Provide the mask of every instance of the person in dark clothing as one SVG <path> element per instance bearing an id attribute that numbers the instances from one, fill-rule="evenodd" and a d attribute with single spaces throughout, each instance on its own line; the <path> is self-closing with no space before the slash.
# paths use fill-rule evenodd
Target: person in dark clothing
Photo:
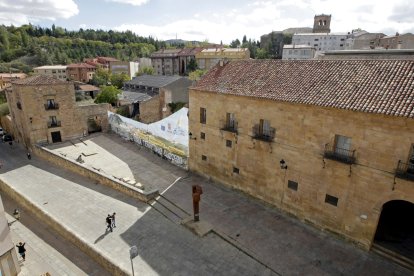
<path id="1" fill-rule="evenodd" d="M 30 152 L 27 152 L 27 157 L 30 161 L 31 160 L 31 156 Z"/>
<path id="2" fill-rule="evenodd" d="M 25 260 L 25 254 L 26 250 L 25 247 L 25 243 L 19 242 L 19 244 L 15 246 L 18 248 L 18 252 L 21 256 L 23 259 L 24 262 Z"/>
<path id="3" fill-rule="evenodd" d="M 111 217 L 111 219 L 112 225 L 111 223 L 112 228 L 116 228 L 115 219 L 115 217 L 116 213 L 114 212 Z"/>
<path id="4" fill-rule="evenodd" d="M 107 226 L 106 231 L 108 231 L 108 228 L 111 233 L 113 231 L 112 226 L 112 219 L 111 215 L 108 214 L 107 218 L 106 219 Z"/>

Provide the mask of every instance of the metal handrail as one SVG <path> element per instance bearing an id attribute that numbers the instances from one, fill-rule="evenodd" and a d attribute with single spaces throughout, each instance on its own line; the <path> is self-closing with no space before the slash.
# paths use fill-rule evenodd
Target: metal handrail
<path id="1" fill-rule="evenodd" d="M 253 138 L 259 140 L 270 142 L 271 141 L 275 138 L 275 128 L 262 129 L 261 130 L 259 125 L 255 125 L 253 128 Z"/>
<path id="2" fill-rule="evenodd" d="M 354 164 L 356 160 L 355 155 L 355 151 L 357 150 L 350 150 L 337 147 L 333 144 L 327 143 L 326 145 L 325 143 L 324 157 L 328 159 L 334 160 L 349 164 Z"/>
<path id="3" fill-rule="evenodd" d="M 397 166 L 395 174 L 396 177 L 410 180 L 414 180 L 414 163 L 408 162 L 410 163 L 405 163 L 400 160 L 399 159 Z"/>

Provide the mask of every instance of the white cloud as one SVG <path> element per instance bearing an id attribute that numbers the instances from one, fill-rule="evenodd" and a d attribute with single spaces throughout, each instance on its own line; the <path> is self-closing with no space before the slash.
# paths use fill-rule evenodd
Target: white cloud
<path id="1" fill-rule="evenodd" d="M 106 0 L 112 2 L 116 2 L 125 4 L 129 4 L 135 6 L 139 6 L 144 4 L 148 2 L 150 0 Z"/>
<path id="2" fill-rule="evenodd" d="M 69 18 L 79 13 L 78 7 L 73 0 L 56 1 L 54 0 L 0 0 L 0 24 L 10 25 L 9 24 L 19 25 L 26 24 L 30 22 L 37 22 L 41 20 L 55 20 L 59 18 Z"/>
<path id="3" fill-rule="evenodd" d="M 216 9 L 214 13 L 209 13 L 198 11 L 194 16 L 168 23 L 162 26 L 143 24 L 124 24 L 114 28 L 118 30 L 130 30 L 140 35 L 146 36 L 150 35 L 159 39 L 170 39 L 176 37 L 187 40 L 202 40 L 207 39 L 211 42 L 220 43 L 218 42 L 229 43 L 236 38 L 240 39 L 245 35 L 249 38 L 259 40 L 261 35 L 274 31 L 282 30 L 292 27 L 312 27 L 314 15 L 323 13 L 332 15 L 331 32 L 347 32 L 357 28 L 361 28 L 370 32 L 383 32 L 387 34 L 410 32 L 414 32 L 414 16 L 409 16 L 414 9 L 411 0 L 395 0 L 391 2 L 383 0 L 349 0 L 345 1 L 323 0 L 279 0 L 277 1 L 255 1 L 245 5 L 238 5 L 236 9 L 220 10 Z"/>

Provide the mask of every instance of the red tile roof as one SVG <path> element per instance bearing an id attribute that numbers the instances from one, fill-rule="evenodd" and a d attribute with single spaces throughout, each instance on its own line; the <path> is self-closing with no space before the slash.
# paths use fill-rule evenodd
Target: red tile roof
<path id="1" fill-rule="evenodd" d="M 13 81 L 12 82 L 13 85 L 26 85 L 30 86 L 35 85 L 44 85 L 63 84 L 68 84 L 69 82 L 62 80 L 60 80 L 51 76 L 47 75 L 36 75 L 30 77 Z"/>
<path id="2" fill-rule="evenodd" d="M 67 68 L 86 68 L 95 69 L 96 67 L 92 65 L 85 63 L 78 63 L 76 64 L 71 64 L 67 65 Z"/>
<path id="3" fill-rule="evenodd" d="M 322 60 L 300 61 L 260 60 L 242 60 L 229 62 L 223 66 L 218 65 L 213 68 L 191 88 L 196 90 L 241 96 L 261 98 L 278 101 L 313 105 L 373 113 L 414 118 L 414 61 L 402 60 Z"/>

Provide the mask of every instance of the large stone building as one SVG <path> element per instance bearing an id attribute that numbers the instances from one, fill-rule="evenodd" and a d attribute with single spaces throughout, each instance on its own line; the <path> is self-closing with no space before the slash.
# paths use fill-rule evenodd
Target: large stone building
<path id="1" fill-rule="evenodd" d="M 348 33 L 304 33 L 300 34 L 294 34 L 292 38 L 292 44 L 297 45 L 306 45 L 314 47 L 318 51 L 337 50 L 341 50 L 345 49 L 346 40 L 348 37 Z"/>
<path id="2" fill-rule="evenodd" d="M 191 133 L 189 166 L 191 170 L 240 190 L 280 208 L 309 223 L 340 235 L 367 249 L 374 244 L 384 246 L 413 258 L 414 222 L 412 218 L 414 209 L 414 61 L 394 60 L 280 61 L 272 60 L 233 61 L 211 69 L 189 92 L 189 129 Z M 396 241 L 406 247 L 401 252 Z"/>
<path id="3" fill-rule="evenodd" d="M 48 65 L 44 66 L 33 68 L 34 74 L 38 75 L 42 74 L 43 75 L 49 75 L 54 77 L 58 79 L 65 80 L 67 79 L 66 68 L 68 67 L 65 65 Z"/>
<path id="4" fill-rule="evenodd" d="M 303 45 L 296 45 L 292 44 L 294 45 L 284 45 L 283 50 L 282 59 L 285 60 L 304 60 L 313 59 L 315 56 L 316 51 L 314 47 L 313 46 Z"/>
<path id="5" fill-rule="evenodd" d="M 221 61 L 230 61 L 237 60 L 250 59 L 250 52 L 248 48 L 209 48 L 201 51 L 196 54 L 196 60 L 199 68 L 204 70 L 208 70 L 212 68 Z"/>
<path id="6" fill-rule="evenodd" d="M 183 49 L 162 49 L 158 51 L 151 54 L 151 58 L 152 66 L 154 69 L 156 75 L 165 75 L 170 76 L 175 75 L 179 75 L 180 70 L 179 67 L 180 66 L 178 54 Z"/>
<path id="7" fill-rule="evenodd" d="M 91 132 L 107 128 L 107 112 L 109 109 L 109 104 L 95 104 L 91 103 L 85 104 L 75 102 L 75 94 L 73 82 L 63 81 L 50 76 L 40 75 L 35 76 L 13 82 L 11 89 L 7 90 L 6 95 L 11 115 L 12 131 L 16 139 L 29 147 L 39 143 L 52 143 L 84 136 Z"/>
<path id="8" fill-rule="evenodd" d="M 123 92 L 119 98 L 119 105 L 124 106 L 128 106 L 128 112 L 131 117 L 135 117 L 140 121 L 146 123 L 150 123 L 158 121 L 170 115 L 171 115 L 171 108 L 167 105 L 172 104 L 188 104 L 188 89 L 192 83 L 188 78 L 177 76 L 168 76 L 144 75 L 135 78 L 132 80 L 124 84 Z"/>

